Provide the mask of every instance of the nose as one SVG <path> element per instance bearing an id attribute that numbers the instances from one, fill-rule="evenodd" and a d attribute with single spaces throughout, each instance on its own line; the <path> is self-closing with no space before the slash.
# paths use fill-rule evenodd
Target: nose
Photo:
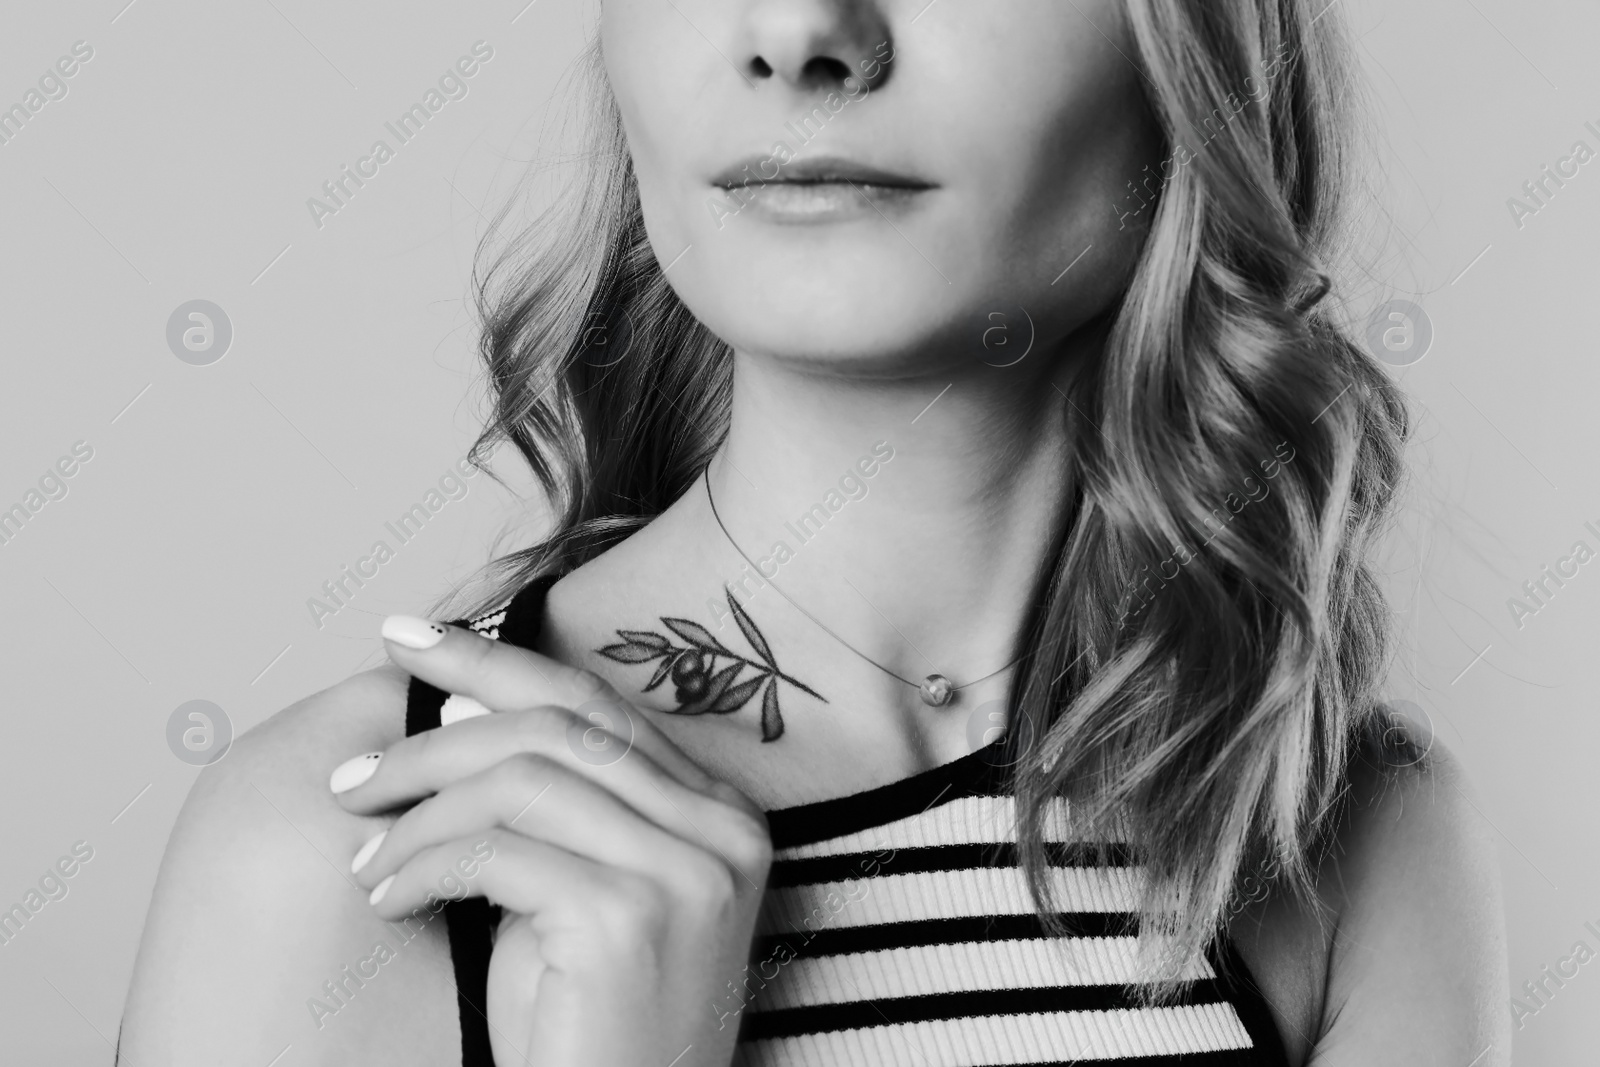
<path id="1" fill-rule="evenodd" d="M 748 0 L 745 22 L 749 49 L 745 66 L 753 81 L 776 78 L 799 90 L 841 88 L 848 77 L 877 90 L 886 82 L 894 50 L 889 25 L 880 8 L 880 0 Z"/>

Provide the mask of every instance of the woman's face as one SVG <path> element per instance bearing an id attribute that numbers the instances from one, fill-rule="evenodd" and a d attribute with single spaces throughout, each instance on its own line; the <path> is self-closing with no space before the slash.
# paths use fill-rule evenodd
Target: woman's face
<path id="1" fill-rule="evenodd" d="M 856 373 L 893 376 L 943 369 L 965 360 L 998 364 L 995 327 L 1008 328 L 1007 352 L 1019 352 L 1032 322 L 1037 347 L 1048 346 L 1109 305 L 1124 284 L 1150 214 L 1121 219 L 1137 203 L 1127 186 L 1159 159 L 1160 134 L 1147 113 L 1120 0 L 603 0 L 602 41 L 608 75 L 624 120 L 652 245 L 677 293 L 702 322 L 741 352 L 825 363 Z"/>

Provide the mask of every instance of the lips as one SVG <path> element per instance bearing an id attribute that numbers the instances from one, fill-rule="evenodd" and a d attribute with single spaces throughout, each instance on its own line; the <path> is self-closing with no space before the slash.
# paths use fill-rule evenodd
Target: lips
<path id="1" fill-rule="evenodd" d="M 792 157 L 786 164 L 771 156 L 745 158 L 720 172 L 711 182 L 723 194 L 711 210 L 720 231 L 731 217 L 748 214 L 755 219 L 772 224 L 812 226 L 857 223 L 896 215 L 902 217 L 924 203 L 924 193 L 939 187 L 919 177 L 843 156 L 820 156 Z"/>
<path id="2" fill-rule="evenodd" d="M 782 185 L 803 186 L 850 185 L 891 190 L 921 191 L 935 188 L 935 184 L 916 177 L 847 158 L 826 156 L 795 158 L 785 165 L 768 156 L 756 155 L 742 159 L 714 176 L 710 184 L 725 190 L 746 186 L 752 187 Z"/>

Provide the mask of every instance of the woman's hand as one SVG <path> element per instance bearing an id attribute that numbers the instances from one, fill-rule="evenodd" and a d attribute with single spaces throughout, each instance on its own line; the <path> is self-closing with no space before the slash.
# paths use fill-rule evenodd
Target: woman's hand
<path id="1" fill-rule="evenodd" d="M 359 884 L 373 890 L 373 908 L 385 920 L 398 920 L 441 896 L 482 895 L 506 909 L 489 967 L 487 1013 L 495 1062 L 505 1067 L 526 1062 L 534 1067 L 726 1067 L 737 1033 L 712 1008 L 745 965 L 771 854 L 764 814 L 734 789 L 708 776 L 599 677 L 458 628 L 395 618 L 384 624 L 389 655 L 402 668 L 447 692 L 469 696 L 494 711 L 409 737 L 379 754 L 360 756 L 337 769 L 331 784 L 347 811 L 369 815 L 414 805 L 355 857 Z"/>

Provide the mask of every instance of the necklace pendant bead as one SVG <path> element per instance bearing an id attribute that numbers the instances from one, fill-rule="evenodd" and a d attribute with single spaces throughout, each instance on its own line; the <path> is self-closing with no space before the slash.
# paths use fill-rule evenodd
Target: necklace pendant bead
<path id="1" fill-rule="evenodd" d="M 939 674 L 931 674 L 924 679 L 919 689 L 921 697 L 925 704 L 934 707 L 942 707 L 949 702 L 953 693 L 953 688 L 947 678 Z"/>

